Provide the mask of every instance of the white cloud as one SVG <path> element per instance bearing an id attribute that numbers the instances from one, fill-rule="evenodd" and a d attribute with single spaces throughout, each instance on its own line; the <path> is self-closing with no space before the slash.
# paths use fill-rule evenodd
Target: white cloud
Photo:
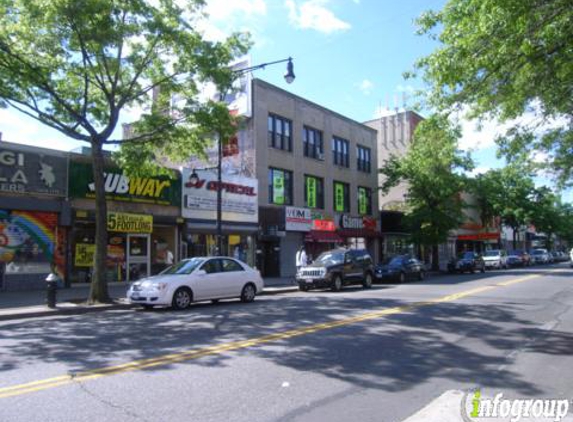
<path id="1" fill-rule="evenodd" d="M 257 32 L 257 20 L 266 17 L 267 13 L 267 6 L 265 0 L 208 0 L 204 11 L 208 18 L 200 19 L 196 22 L 196 29 L 203 34 L 206 39 L 213 41 L 222 41 L 234 31 L 249 32 Z M 261 44 L 262 37 L 261 33 L 252 39 L 258 44 Z"/>
<path id="2" fill-rule="evenodd" d="M 302 29 L 313 29 L 322 33 L 329 34 L 334 32 L 347 30 L 351 28 L 350 24 L 336 17 L 333 12 L 327 9 L 328 0 L 311 0 L 305 1 L 299 4 L 294 0 L 286 0 L 285 5 L 289 11 L 289 21 L 296 27 Z"/>
<path id="3" fill-rule="evenodd" d="M 225 21 L 235 15 L 248 16 L 265 16 L 267 13 L 267 8 L 264 0 L 235 0 L 231 1 L 227 0 L 208 0 L 205 12 L 213 19 L 219 21 Z"/>
<path id="4" fill-rule="evenodd" d="M 364 79 L 363 81 L 358 84 L 357 85 L 360 90 L 366 95 L 370 95 L 374 86 L 373 82 L 367 79 Z"/>

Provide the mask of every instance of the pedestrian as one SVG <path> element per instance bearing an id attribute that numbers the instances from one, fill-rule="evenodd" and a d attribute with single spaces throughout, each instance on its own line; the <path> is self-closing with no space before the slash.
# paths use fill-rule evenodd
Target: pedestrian
<path id="1" fill-rule="evenodd" d="M 307 265 L 307 256 L 305 250 L 304 245 L 300 245 L 295 257 L 297 272 L 301 269 L 300 268 Z"/>
<path id="2" fill-rule="evenodd" d="M 170 267 L 174 262 L 174 256 L 170 249 L 166 249 L 165 254 L 165 261 L 166 267 Z"/>

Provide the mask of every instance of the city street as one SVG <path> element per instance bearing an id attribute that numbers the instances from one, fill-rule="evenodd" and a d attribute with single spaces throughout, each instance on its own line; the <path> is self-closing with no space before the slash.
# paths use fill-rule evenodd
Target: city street
<path id="1" fill-rule="evenodd" d="M 567 263 L 548 266 L 470 274 L 433 276 L 423 281 L 403 284 L 377 284 L 370 290 L 352 287 L 339 292 L 318 291 L 259 297 L 251 305 L 233 301 L 194 305 L 188 311 L 156 310 L 116 310 L 82 315 L 0 322 L 0 421 L 227 421 L 404 421 L 448 391 L 476 388 L 514 398 L 573 398 L 573 271 Z"/>

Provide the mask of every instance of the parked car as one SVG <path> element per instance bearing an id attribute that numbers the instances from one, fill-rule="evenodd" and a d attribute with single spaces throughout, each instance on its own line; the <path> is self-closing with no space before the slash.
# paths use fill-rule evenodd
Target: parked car
<path id="1" fill-rule="evenodd" d="M 425 268 L 424 263 L 409 255 L 400 255 L 388 259 L 386 263 L 376 266 L 375 271 L 375 276 L 377 280 L 383 281 L 390 280 L 402 283 L 409 279 L 423 280 L 425 277 Z"/>
<path id="2" fill-rule="evenodd" d="M 252 268 L 243 262 L 229 257 L 196 257 L 183 260 L 155 276 L 139 280 L 131 284 L 127 293 L 127 298 L 130 303 L 141 305 L 147 309 L 157 305 L 170 306 L 176 309 L 183 309 L 189 307 L 192 302 L 233 298 L 239 298 L 244 302 L 252 302 L 255 298 L 256 294 L 262 291 L 264 283 L 258 270 Z"/>
<path id="3" fill-rule="evenodd" d="M 530 266 L 531 264 L 531 257 L 529 253 L 527 251 L 518 249 L 519 250 L 514 250 L 509 252 L 508 255 L 508 264 L 511 266 Z M 510 263 L 509 257 L 516 257 L 520 260 L 517 263 L 512 259 Z"/>
<path id="4" fill-rule="evenodd" d="M 460 253 L 457 257 L 448 263 L 448 270 L 451 272 L 457 272 L 462 273 L 467 271 L 473 273 L 478 269 L 481 273 L 485 272 L 485 263 L 481 255 L 476 252 L 469 251 Z"/>
<path id="5" fill-rule="evenodd" d="M 358 249 L 335 249 L 321 254 L 312 264 L 300 268 L 296 275 L 296 280 L 301 291 L 306 291 L 315 288 L 330 288 L 334 291 L 340 291 L 344 285 L 360 284 L 365 288 L 369 288 L 373 285 L 374 269 L 372 258 L 366 250 Z"/>
<path id="6" fill-rule="evenodd" d="M 533 249 L 530 254 L 531 256 L 531 260 L 533 264 L 548 264 L 550 261 L 549 255 L 546 249 L 539 248 L 537 249 Z"/>
<path id="7" fill-rule="evenodd" d="M 486 269 L 494 268 L 499 269 L 504 268 L 508 268 L 507 258 L 507 254 L 505 250 L 495 249 L 489 250 L 484 252 L 483 257 Z"/>

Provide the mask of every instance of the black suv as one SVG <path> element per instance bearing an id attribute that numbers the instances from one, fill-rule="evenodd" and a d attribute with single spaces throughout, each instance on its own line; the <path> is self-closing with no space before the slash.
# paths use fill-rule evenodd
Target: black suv
<path id="1" fill-rule="evenodd" d="M 313 263 L 300 269 L 296 275 L 296 279 L 300 290 L 305 291 L 314 288 L 330 288 L 334 291 L 340 291 L 344 285 L 356 284 L 360 284 L 365 288 L 371 288 L 374 274 L 374 268 L 371 256 L 366 250 L 352 249 L 335 249 L 321 254 Z"/>
<path id="2" fill-rule="evenodd" d="M 451 273 L 460 272 L 458 273 L 463 273 L 466 271 L 473 273 L 476 271 L 485 272 L 485 263 L 481 255 L 477 253 L 472 251 L 464 252 L 458 254 L 457 259 L 452 259 L 448 264 L 448 271 Z"/>

